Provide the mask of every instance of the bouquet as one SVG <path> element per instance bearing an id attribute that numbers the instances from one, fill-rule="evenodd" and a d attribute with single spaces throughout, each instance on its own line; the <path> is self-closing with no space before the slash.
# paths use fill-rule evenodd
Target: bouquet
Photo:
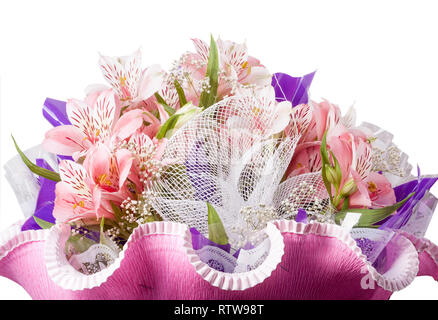
<path id="1" fill-rule="evenodd" d="M 87 86 L 85 98 L 62 101 L 46 98 L 42 114 L 53 126 L 42 140 L 42 144 L 24 152 L 13 139 L 19 155 L 5 164 L 6 174 L 26 217 L 6 230 L 0 239 L 0 274 L 21 284 L 33 298 L 47 299 L 388 299 L 394 291 L 404 289 L 418 275 L 438 276 L 438 247 L 423 238 L 438 200 L 429 192 L 438 176 L 412 175 L 407 155 L 397 148 L 390 133 L 370 123 L 356 124 L 356 112 L 352 106 L 344 116 L 338 106 L 326 100 L 316 101 L 309 98 L 309 89 L 315 73 L 294 77 L 284 73 L 272 73 L 257 59 L 249 55 L 246 45 L 212 38 L 209 43 L 193 38 L 194 51 L 182 54 L 167 71 L 155 64 L 143 69 L 140 50 L 123 57 L 100 56 L 99 67 L 107 84 Z"/>

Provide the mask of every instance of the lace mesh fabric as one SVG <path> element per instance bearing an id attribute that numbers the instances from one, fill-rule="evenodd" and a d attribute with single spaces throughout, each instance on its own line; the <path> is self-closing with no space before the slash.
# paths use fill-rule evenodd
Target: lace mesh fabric
<path id="1" fill-rule="evenodd" d="M 222 221 L 233 249 L 238 250 L 239 235 L 234 230 L 247 227 L 241 213 L 242 208 L 263 206 L 275 208 L 279 218 L 291 216 L 292 212 L 281 209 L 281 203 L 298 189 L 303 188 L 299 183 L 306 182 L 317 191 L 312 193 L 304 192 L 299 195 L 299 206 L 308 210 L 317 199 L 321 204 L 320 210 L 327 210 L 327 194 L 318 173 L 292 178 L 279 185 L 289 164 L 299 137 L 275 138 L 272 131 L 274 119 L 274 106 L 266 106 L 262 101 L 250 96 L 227 98 L 214 105 L 193 119 L 183 127 L 169 140 L 162 161 L 169 164 L 160 178 L 150 187 L 154 193 L 153 204 L 158 213 L 166 220 L 184 223 L 195 228 L 204 235 L 208 235 L 207 201 L 213 205 Z M 265 240 L 260 238 L 259 243 Z"/>
<path id="2" fill-rule="evenodd" d="M 273 203 L 278 212 L 280 218 L 289 219 L 295 219 L 299 208 L 306 210 L 308 221 L 313 221 L 334 223 L 333 209 L 330 204 L 325 186 L 321 176 L 321 172 L 315 172 L 292 177 L 281 183 L 275 193 Z"/>

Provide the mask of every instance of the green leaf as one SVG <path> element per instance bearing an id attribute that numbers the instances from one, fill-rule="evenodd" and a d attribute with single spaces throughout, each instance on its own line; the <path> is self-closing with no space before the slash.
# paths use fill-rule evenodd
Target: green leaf
<path id="1" fill-rule="evenodd" d="M 161 139 L 164 138 L 167 132 L 175 127 L 177 120 L 182 114 L 174 114 L 161 126 L 157 134 L 157 139 Z"/>
<path id="2" fill-rule="evenodd" d="M 104 241 L 104 216 L 102 216 L 100 224 L 100 238 L 99 242 L 102 244 Z"/>
<path id="3" fill-rule="evenodd" d="M 176 110 L 169 106 L 157 91 L 154 95 L 157 100 L 158 103 L 162 105 L 167 113 L 171 116 L 175 114 Z"/>
<path id="4" fill-rule="evenodd" d="M 374 209 L 344 209 L 338 212 L 335 217 L 336 223 L 340 224 L 340 222 L 345 216 L 348 212 L 357 213 L 362 213 L 358 223 L 355 227 L 369 227 L 378 222 L 383 220 L 398 209 L 405 204 L 407 200 L 411 198 L 416 192 L 413 192 L 403 200 L 393 205 L 382 208 Z"/>
<path id="5" fill-rule="evenodd" d="M 43 229 L 50 229 L 54 224 L 47 221 L 41 219 L 35 216 L 33 216 L 33 218 L 38 225 Z"/>
<path id="6" fill-rule="evenodd" d="M 217 46 L 215 41 L 212 35 L 211 36 L 209 55 L 209 58 L 207 66 L 206 76 L 209 80 L 210 87 L 208 92 L 204 90 L 201 94 L 199 106 L 205 109 L 212 105 L 216 102 L 218 85 L 219 61 Z"/>
<path id="7" fill-rule="evenodd" d="M 224 245 L 228 244 L 228 238 L 221 220 L 213 206 L 209 203 L 207 201 L 208 215 L 208 224 L 209 236 L 209 240 L 214 242 L 220 245 Z"/>
<path id="8" fill-rule="evenodd" d="M 15 147 L 25 165 L 34 173 L 38 175 L 53 181 L 57 182 L 61 181 L 59 173 L 54 172 L 38 166 L 30 161 L 26 156 L 20 149 L 17 144 L 13 136 L 11 136 L 15 145 Z"/>
<path id="9" fill-rule="evenodd" d="M 181 108 L 188 103 L 187 102 L 183 88 L 181 86 L 177 80 L 174 81 L 175 88 L 177 92 L 179 98 L 180 108 Z"/>
<path id="10" fill-rule="evenodd" d="M 114 214 L 117 220 L 117 221 L 121 221 L 120 220 L 122 216 L 122 212 L 120 208 L 116 205 L 115 205 L 113 201 L 110 200 L 110 203 Z"/>
<path id="11" fill-rule="evenodd" d="M 344 200 L 342 207 L 342 210 L 347 210 L 349 207 L 349 196 L 347 196 Z"/>

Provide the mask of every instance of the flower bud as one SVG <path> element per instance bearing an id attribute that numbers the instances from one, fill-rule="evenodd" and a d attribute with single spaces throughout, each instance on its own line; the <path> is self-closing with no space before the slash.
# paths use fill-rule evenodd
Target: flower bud
<path id="1" fill-rule="evenodd" d="M 174 133 L 186 123 L 196 116 L 198 114 L 202 112 L 202 108 L 195 106 L 189 102 L 175 113 L 175 115 L 179 115 L 172 129 L 168 130 L 166 134 L 166 138 L 170 138 Z"/>
<path id="2" fill-rule="evenodd" d="M 334 168 L 333 169 L 330 165 L 326 164 L 325 167 L 325 172 L 328 182 L 332 184 L 333 185 L 338 185 L 339 183 L 338 177 Z"/>
<path id="3" fill-rule="evenodd" d="M 357 186 L 354 180 L 355 179 L 350 178 L 344 185 L 341 191 L 341 194 L 344 198 L 349 196 L 353 194 L 357 191 Z"/>

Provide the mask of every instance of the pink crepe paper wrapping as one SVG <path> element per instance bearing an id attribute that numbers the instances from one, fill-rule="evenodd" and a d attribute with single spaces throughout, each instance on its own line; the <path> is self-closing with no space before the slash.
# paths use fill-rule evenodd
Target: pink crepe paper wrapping
<path id="1" fill-rule="evenodd" d="M 307 225 L 281 219 L 272 224 L 281 232 L 284 242 L 284 253 L 279 264 L 274 267 L 271 275 L 255 286 L 244 290 L 226 290 L 213 286 L 196 272 L 196 265 L 186 253 L 188 229 L 184 224 L 161 222 L 142 225 L 133 235 L 127 248 L 121 253 L 120 260 L 114 263 L 114 270 L 100 278 L 104 279 L 100 284 L 90 289 L 75 290 L 63 289 L 58 283 L 65 287 L 71 286 L 75 279 L 62 274 L 62 268 L 53 260 L 48 259 L 53 248 L 44 240 L 53 236 L 54 230 L 46 230 L 17 232 L 15 227 L 4 233 L 0 245 L 0 274 L 20 284 L 35 299 L 388 299 L 391 295 L 392 291 L 402 289 L 412 281 L 419 271 L 418 275 L 430 275 L 438 279 L 438 248 L 428 241 L 419 239 L 405 233 L 399 235 L 401 240 L 394 245 L 400 246 L 399 254 L 395 258 L 395 263 L 387 272 L 381 274 L 369 265 L 352 237 L 337 225 L 315 223 Z M 363 290 L 364 277 L 377 280 L 370 288 Z M 79 277 L 91 277 L 80 274 Z M 101 277 L 95 273 L 94 278 Z"/>

